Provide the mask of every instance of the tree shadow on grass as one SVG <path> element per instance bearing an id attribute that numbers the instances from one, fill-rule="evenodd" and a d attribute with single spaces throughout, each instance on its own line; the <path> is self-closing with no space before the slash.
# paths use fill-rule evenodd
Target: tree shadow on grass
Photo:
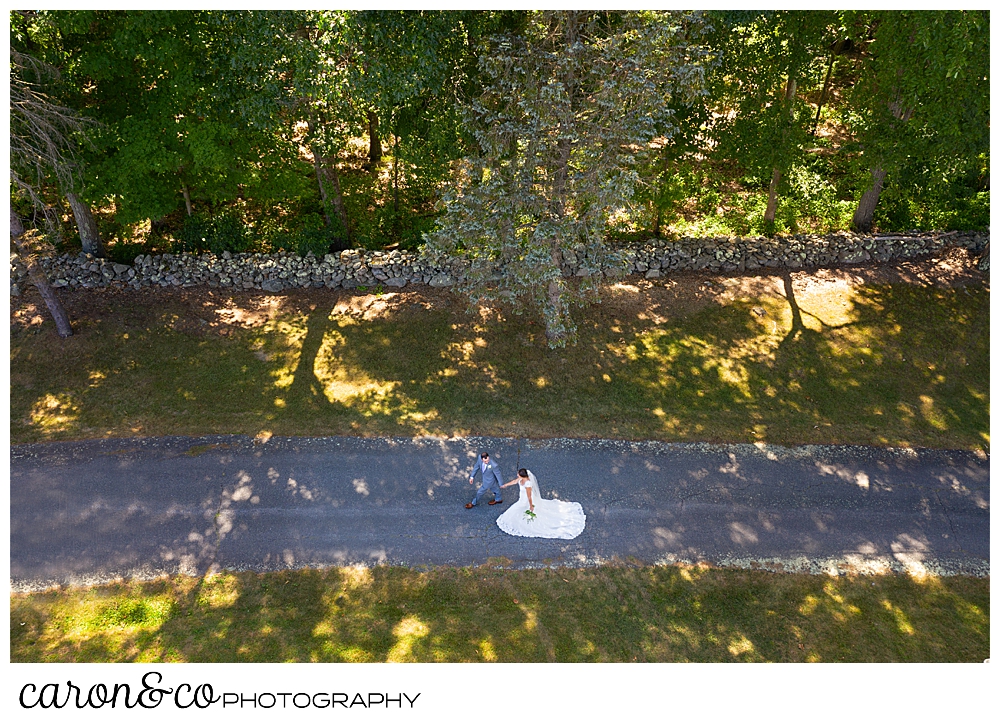
<path id="1" fill-rule="evenodd" d="M 424 574 L 399 568 L 373 567 L 274 573 L 228 573 L 198 580 L 178 578 L 98 590 L 99 604 L 76 614 L 93 632 L 60 639 L 58 616 L 67 612 L 49 606 L 59 593 L 12 601 L 11 660 L 245 662 L 476 662 L 688 662 L 979 661 L 989 653 L 989 595 L 987 582 L 963 579 L 915 579 L 902 576 L 833 579 L 814 576 L 674 568 L 508 571 L 479 568 L 443 569 Z M 165 620 L 135 614 L 123 621 L 121 610 L 166 597 L 174 599 Z"/>
<path id="2" fill-rule="evenodd" d="M 293 299 L 271 314 L 269 325 L 237 330 L 225 338 L 206 336 L 198 327 L 156 326 L 147 319 L 101 320 L 105 334 L 75 337 L 62 347 L 46 347 L 32 338 L 18 339 L 12 358 L 12 432 L 19 441 L 130 434 L 269 433 L 284 435 L 386 434 L 475 434 L 505 436 L 594 436 L 675 440 L 906 444 L 937 447 L 965 447 L 988 444 L 988 288 L 931 289 L 904 284 L 854 287 L 833 310 L 822 297 L 804 295 L 784 276 L 785 296 L 762 296 L 654 318 L 611 299 L 579 312 L 580 343 L 564 351 L 549 351 L 531 317 L 463 314 L 414 304 L 420 294 L 332 294 L 308 309 Z"/>
<path id="3" fill-rule="evenodd" d="M 585 342 L 592 350 L 609 350 L 592 380 L 599 385 L 601 372 L 611 377 L 613 415 L 622 422 L 618 431 L 633 435 L 670 438 L 699 437 L 722 441 L 755 440 L 783 443 L 823 442 L 971 446 L 988 442 L 988 305 L 976 299 L 985 289 L 940 290 L 905 286 L 867 286 L 853 290 L 847 321 L 823 321 L 824 313 L 800 307 L 787 279 L 785 303 L 738 301 L 653 325 L 617 316 L 595 319 Z M 606 327 L 621 330 L 619 343 L 607 342 Z M 659 425 L 641 414 L 642 409 L 657 415 Z"/>

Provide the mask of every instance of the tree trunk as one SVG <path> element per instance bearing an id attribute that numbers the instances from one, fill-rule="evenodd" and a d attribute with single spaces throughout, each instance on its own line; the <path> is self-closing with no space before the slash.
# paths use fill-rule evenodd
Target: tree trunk
<path id="1" fill-rule="evenodd" d="M 102 240 L 95 220 L 89 206 L 72 193 L 65 193 L 66 197 L 71 207 L 79 233 L 84 252 L 103 258 L 105 254 Z"/>
<path id="2" fill-rule="evenodd" d="M 566 75 L 563 80 L 568 102 L 568 117 L 563 120 L 563 135 L 557 143 L 558 157 L 553 180 L 553 210 L 556 217 L 562 219 L 566 213 L 566 203 L 569 163 L 572 152 L 571 138 L 574 124 L 575 91 L 577 86 L 573 63 L 568 62 Z M 567 340 L 566 319 L 568 312 L 563 294 L 561 277 L 557 276 L 549 282 L 547 292 L 550 309 L 546 317 L 546 335 L 550 347 L 564 346 Z M 565 11 L 564 43 L 567 48 L 574 48 L 578 38 L 578 11 Z M 562 256 L 559 238 L 553 238 L 550 243 L 551 261 L 557 270 L 561 269 Z"/>
<path id="3" fill-rule="evenodd" d="M 381 163 L 382 153 L 381 140 L 378 133 L 379 125 L 379 120 L 377 112 L 368 110 L 367 115 L 369 139 L 369 165 L 373 170 Z"/>
<path id="4" fill-rule="evenodd" d="M 562 121 L 564 127 L 557 143 L 558 153 L 558 159 L 554 177 L 553 197 L 555 201 L 555 214 L 561 219 L 565 214 L 565 204 L 566 186 L 568 179 L 568 168 L 572 150 L 572 143 L 571 139 L 574 122 L 574 102 L 577 83 L 572 62 L 567 64 L 567 74 L 563 81 L 568 102 L 568 111 L 569 117 Z M 578 11 L 567 11 L 565 15 L 565 46 L 572 49 L 578 40 Z"/>
<path id="5" fill-rule="evenodd" d="M 873 179 L 872 187 L 867 190 L 860 199 L 852 220 L 852 230 L 859 232 L 867 232 L 872 229 L 874 212 L 877 205 L 887 171 L 880 166 L 871 171 Z M 889 103 L 889 109 L 898 120 L 905 124 L 913 114 L 915 108 L 904 108 L 898 102 Z"/>
<path id="6" fill-rule="evenodd" d="M 344 201 L 338 172 L 335 162 L 331 164 L 327 163 L 325 158 L 318 151 L 314 150 L 314 157 L 318 158 L 322 172 L 331 183 L 333 192 L 332 204 L 340 222 L 349 245 L 353 243 L 353 237 Z"/>
<path id="7" fill-rule="evenodd" d="M 872 169 L 873 185 L 862 195 L 852 220 L 852 229 L 857 232 L 868 232 L 872 228 L 874 212 L 882 189 L 886 171 L 881 168 Z"/>
<path id="8" fill-rule="evenodd" d="M 394 131 L 393 138 L 393 195 L 394 227 L 396 223 L 399 215 L 399 186 L 398 182 L 399 170 L 399 137 Z"/>
<path id="9" fill-rule="evenodd" d="M 773 225 L 776 217 L 777 196 L 777 192 L 782 174 L 780 168 L 774 167 L 772 174 L 772 178 L 770 182 L 768 200 L 764 218 L 765 223 Z"/>
<path id="10" fill-rule="evenodd" d="M 349 243 L 352 238 L 351 229 L 343 197 L 339 176 L 339 172 L 335 163 L 324 167 L 324 171 L 331 182 L 333 187 L 334 196 L 333 200 L 334 208 L 344 229 L 344 231 Z"/>
<path id="11" fill-rule="evenodd" d="M 324 217 L 327 227 L 332 226 L 332 221 L 329 214 L 329 200 L 322 178 L 322 172 L 320 159 L 320 155 L 317 149 L 313 146 L 312 150 L 314 161 L 314 166 L 320 193 Z"/>
<path id="12" fill-rule="evenodd" d="M 182 192 L 185 202 L 186 210 L 188 217 L 193 216 L 193 208 L 188 188 L 186 184 L 182 184 Z"/>
<path id="13" fill-rule="evenodd" d="M 836 54 L 831 52 L 830 60 L 828 66 L 825 78 L 824 83 L 818 103 L 817 110 L 811 135 L 815 137 L 820 119 L 821 115 L 821 111 L 825 101 L 829 88 L 833 65 L 834 65 Z"/>
<path id="14" fill-rule="evenodd" d="M 777 203 L 777 192 L 782 173 L 780 168 L 776 166 L 773 170 L 770 186 L 767 206 L 764 217 L 764 221 L 766 225 L 773 226 L 775 220 Z M 785 102 L 789 109 L 790 117 L 793 111 L 792 102 L 794 100 L 797 82 L 790 75 L 786 83 L 785 96 Z"/>
<path id="15" fill-rule="evenodd" d="M 563 295 L 561 278 L 556 277 L 549 282 L 547 292 L 551 312 L 546 316 L 546 337 L 550 347 L 565 346 L 567 336 L 564 320 L 568 312 Z M 562 258 L 561 249 L 553 242 L 551 249 L 551 258 L 553 264 L 558 270 L 561 266 Z"/>
<path id="16" fill-rule="evenodd" d="M 655 238 L 660 236 L 663 213 L 662 203 L 654 200 L 654 218 L 652 234 Z M 661 177 L 665 177 L 669 168 L 670 158 L 666 144 L 662 149 L 663 158 L 662 173 Z"/>
<path id="17" fill-rule="evenodd" d="M 19 256 L 26 267 L 30 278 L 42 297 L 56 325 L 57 332 L 61 338 L 72 336 L 73 332 L 68 316 L 60 301 L 49 284 L 34 254 L 23 239 L 24 233 L 23 225 L 11 207 L 10 212 L 10 221 L 11 237 Z"/>

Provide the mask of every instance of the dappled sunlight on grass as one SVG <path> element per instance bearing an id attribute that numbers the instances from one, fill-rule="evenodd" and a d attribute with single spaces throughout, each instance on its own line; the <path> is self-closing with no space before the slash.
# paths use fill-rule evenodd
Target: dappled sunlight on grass
<path id="1" fill-rule="evenodd" d="M 755 649 L 753 643 L 742 634 L 737 634 L 731 637 L 727 650 L 734 658 L 743 660 L 747 662 L 754 662 L 757 657 L 755 654 Z"/>
<path id="2" fill-rule="evenodd" d="M 379 406 L 385 404 L 386 397 L 391 396 L 398 385 L 396 381 L 385 381 L 373 379 L 364 369 L 345 365 L 337 354 L 337 347 L 346 344 L 346 338 L 336 330 L 330 330 L 325 336 L 321 347 L 315 358 L 312 371 L 320 381 L 327 400 L 333 403 L 339 403 L 349 406 L 360 398 L 365 398 L 364 406 L 377 411 Z"/>
<path id="3" fill-rule="evenodd" d="M 888 600 L 883 600 L 883 607 L 892 614 L 896 622 L 897 629 L 902 633 L 909 635 L 914 635 L 915 631 L 913 627 L 910 623 L 906 615 L 902 610 L 895 606 Z"/>
<path id="4" fill-rule="evenodd" d="M 424 572 L 385 567 L 222 574 L 203 579 L 182 578 L 11 596 L 11 658 L 15 661 L 314 661 L 318 662 L 609 661 L 977 661 L 989 655 L 989 580 L 944 577 L 919 581 L 899 576 L 831 578 L 703 568 L 622 568 L 514 570 L 487 568 L 445 568 Z"/>
<path id="5" fill-rule="evenodd" d="M 81 617 L 73 620 L 81 622 L 84 628 L 73 630 L 78 634 L 86 632 L 102 631 L 111 629 L 130 630 L 154 629 L 163 624 L 171 615 L 173 604 L 171 600 L 162 595 L 148 598 L 134 599 L 117 599 L 105 604 L 99 605 L 92 615 L 87 615 L 85 611 L 81 611 Z"/>
<path id="6" fill-rule="evenodd" d="M 238 601 L 239 593 L 236 579 L 232 577 L 213 575 L 205 579 L 197 599 L 199 604 L 209 608 L 230 608 Z"/>
<path id="7" fill-rule="evenodd" d="M 739 300 L 649 328 L 636 326 L 633 339 L 601 344 L 601 328 L 624 328 L 620 318 L 596 320 L 588 344 L 608 352 L 601 367 L 610 378 L 618 380 L 622 392 L 664 421 L 663 434 L 692 433 L 702 409 L 707 423 L 711 414 L 724 413 L 725 417 L 712 420 L 716 439 L 745 439 L 760 435 L 771 441 L 849 441 L 863 435 L 883 443 L 940 444 L 934 440 L 942 431 L 972 439 L 988 427 L 988 408 L 974 392 L 989 382 L 983 372 L 988 364 L 988 316 L 976 317 L 966 302 L 971 292 L 887 287 L 845 288 L 843 297 L 808 295 L 805 301 Z M 922 297 L 936 297 L 926 309 Z"/>
<path id="8" fill-rule="evenodd" d="M 492 642 L 488 640 L 482 640 L 479 645 L 479 654 L 483 661 L 488 662 L 496 662 L 498 658 L 494 648 Z"/>
<path id="9" fill-rule="evenodd" d="M 921 405 L 921 413 L 924 419 L 932 426 L 938 429 L 943 430 L 947 429 L 947 424 L 943 416 L 935 409 L 933 398 L 925 394 L 921 394 L 919 397 Z"/>
<path id="10" fill-rule="evenodd" d="M 418 617 L 410 615 L 406 617 L 397 624 L 392 631 L 396 641 L 386 657 L 386 662 L 415 662 L 426 659 L 427 652 L 425 642 L 430 630 Z"/>
<path id="11" fill-rule="evenodd" d="M 30 412 L 30 423 L 46 434 L 69 431 L 75 428 L 80 412 L 80 407 L 68 393 L 59 394 L 47 393 L 34 403 Z"/>
<path id="12" fill-rule="evenodd" d="M 725 292 L 706 292 L 696 300 L 674 298 L 671 285 L 610 285 L 605 302 L 578 311 L 579 344 L 556 353 L 546 348 L 542 326 L 533 318 L 480 307 L 467 314 L 443 292 L 393 292 L 379 295 L 345 292 L 279 297 L 256 295 L 216 300 L 217 310 L 199 321 L 183 310 L 135 305 L 95 321 L 65 343 L 27 331 L 12 336 L 11 365 L 12 438 L 16 441 L 141 434 L 258 433 L 262 427 L 277 435 L 380 434 L 472 434 L 506 436 L 558 436 L 734 442 L 879 444 L 979 448 L 989 443 L 989 289 L 982 287 L 943 289 L 903 285 L 808 284 L 808 276 L 749 277 Z M 219 317 L 231 325 L 216 331 Z"/>
<path id="13" fill-rule="evenodd" d="M 296 371 L 300 362 L 303 341 L 307 332 L 307 317 L 300 315 L 288 318 L 269 320 L 251 341 L 250 346 L 260 360 L 268 364 L 274 387 L 280 390 L 288 389 L 294 381 Z"/>
<path id="14" fill-rule="evenodd" d="M 371 586 L 373 582 L 373 577 L 371 568 L 360 565 L 340 568 L 343 587 L 347 590 L 358 590 L 367 588 Z"/>

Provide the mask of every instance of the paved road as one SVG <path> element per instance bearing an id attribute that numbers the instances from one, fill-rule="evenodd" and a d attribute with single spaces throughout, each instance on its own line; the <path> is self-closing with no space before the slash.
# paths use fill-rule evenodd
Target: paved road
<path id="1" fill-rule="evenodd" d="M 971 452 L 830 447 L 783 448 L 748 445 L 677 445 L 596 440 L 276 438 L 260 443 L 246 437 L 219 437 L 138 439 L 14 446 L 11 455 L 11 576 L 13 590 L 27 590 L 55 583 L 90 583 L 118 576 L 149 576 L 172 572 L 202 573 L 213 567 L 260 570 L 328 564 L 477 565 L 501 557 L 517 567 L 546 564 L 585 565 L 620 557 L 651 563 L 681 560 L 801 570 L 927 569 L 933 572 L 989 575 L 989 459 Z M 581 502 L 588 518 L 585 531 L 573 541 L 514 538 L 501 532 L 493 522 L 503 508 L 483 505 L 469 512 L 463 508 L 474 492 L 466 477 L 481 449 L 489 449 L 510 480 L 519 465 L 536 472 L 543 494 Z M 508 487 L 508 504 L 518 492 Z"/>

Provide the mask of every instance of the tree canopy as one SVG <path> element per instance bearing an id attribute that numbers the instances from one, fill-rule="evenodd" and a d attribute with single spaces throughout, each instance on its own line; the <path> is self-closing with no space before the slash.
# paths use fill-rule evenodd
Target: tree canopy
<path id="1" fill-rule="evenodd" d="M 595 270 L 616 254 L 615 240 L 644 234 L 729 235 L 840 229 L 975 228 L 989 225 L 989 13 L 984 11 L 587 11 L 13 11 L 11 12 L 11 87 L 12 204 L 26 217 L 27 202 L 57 220 L 74 217 L 83 250 L 128 260 L 141 251 L 159 250 L 288 250 L 321 254 L 350 246 L 381 248 L 393 244 L 462 253 L 471 261 L 470 298 L 509 302 L 540 313 L 554 346 L 573 338 L 569 307 L 597 289 L 597 274 L 573 281 L 564 277 L 564 253 Z"/>
<path id="2" fill-rule="evenodd" d="M 703 51 L 695 44 L 704 24 L 699 15 L 649 12 L 614 15 L 592 12 L 541 12 L 522 32 L 497 36 L 480 62 L 483 93 L 467 107 L 468 122 L 478 140 L 478 152 L 469 156 L 465 183 L 447 197 L 448 209 L 432 242 L 433 249 L 448 252 L 466 249 L 473 263 L 467 290 L 474 299 L 529 299 L 541 308 L 550 343 L 561 346 L 574 332 L 567 305 L 595 291 L 594 277 L 586 278 L 581 286 L 568 285 L 561 268 L 565 252 L 587 258 L 595 275 L 610 255 L 604 239 L 610 217 L 628 208 L 638 183 L 636 158 L 657 134 L 672 135 L 670 99 L 696 96 L 704 92 Z"/>

